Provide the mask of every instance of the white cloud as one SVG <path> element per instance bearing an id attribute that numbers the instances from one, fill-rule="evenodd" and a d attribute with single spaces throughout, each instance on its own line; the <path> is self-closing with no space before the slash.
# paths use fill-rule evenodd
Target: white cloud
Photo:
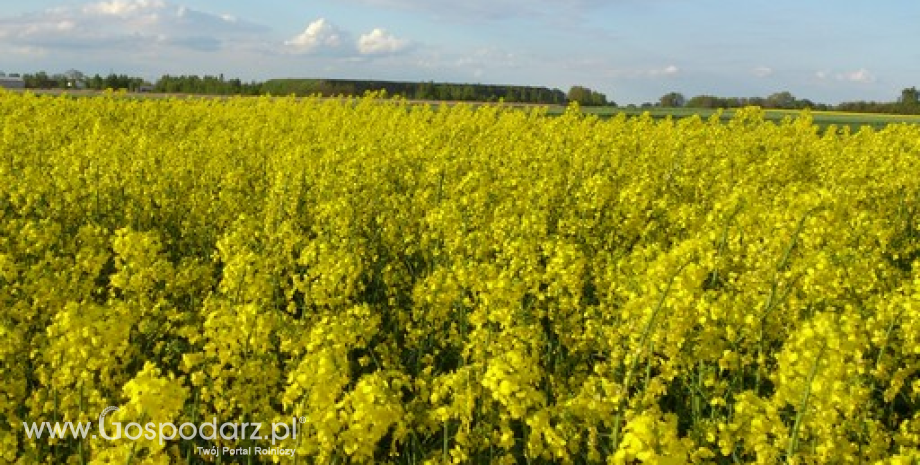
<path id="1" fill-rule="evenodd" d="M 511 82 L 516 82 L 520 84 L 528 84 L 528 82 L 509 77 L 514 70 L 518 70 L 525 66 L 538 64 L 533 62 L 526 57 L 498 47 L 485 47 L 461 52 L 453 50 L 427 50 L 422 53 L 411 56 L 410 66 L 423 70 L 425 75 L 431 75 L 444 74 L 443 79 L 455 81 L 484 80 L 506 83 Z M 541 60 L 539 65 L 546 62 Z"/>
<path id="2" fill-rule="evenodd" d="M 39 47 L 23 46 L 15 46 L 2 49 L 4 52 L 8 52 L 12 54 L 31 58 L 44 57 L 48 56 L 49 52 L 47 49 Z"/>
<path id="3" fill-rule="evenodd" d="M 842 73 L 837 76 L 839 80 L 852 82 L 857 83 L 871 83 L 875 82 L 876 78 L 871 72 L 864 68 L 853 71 Z"/>
<path id="4" fill-rule="evenodd" d="M 410 47 L 410 41 L 397 37 L 383 28 L 376 28 L 369 32 L 361 35 L 355 40 L 350 32 L 341 28 L 324 18 L 320 18 L 311 22 L 303 32 L 285 41 L 284 44 L 290 52 L 297 54 L 307 54 L 333 56 L 343 59 L 354 61 L 363 61 L 373 56 L 392 55 L 404 51 Z"/>
<path id="5" fill-rule="evenodd" d="M 680 73 L 680 69 L 675 65 L 669 65 L 661 69 L 653 69 L 646 71 L 646 75 L 650 77 L 666 77 L 675 76 Z"/>
<path id="6" fill-rule="evenodd" d="M 376 28 L 369 33 L 361 35 L 357 44 L 359 53 L 366 55 L 394 54 L 404 50 L 408 47 L 410 41 L 403 39 L 399 39 L 385 30 L 380 28 Z"/>
<path id="7" fill-rule="evenodd" d="M 319 18 L 309 24 L 305 30 L 300 34 L 286 41 L 285 44 L 298 53 L 314 53 L 326 49 L 334 49 L 338 48 L 343 44 L 345 33 L 336 26 L 324 18 Z"/>
<path id="8" fill-rule="evenodd" d="M 557 20 L 562 17 L 581 18 L 588 15 L 595 9 L 608 3 L 604 0 L 469 0 L 461 2 L 450 0 L 347 0 L 352 3 L 378 7 L 399 9 L 427 14 L 441 20 L 456 21 L 503 20 L 518 18 Z"/>
<path id="9" fill-rule="evenodd" d="M 165 9 L 167 5 L 163 0 L 114 0 L 112 1 L 103 1 L 87 5 L 83 7 L 83 12 L 89 14 L 107 15 L 124 17 L 133 15 L 143 11 L 153 11 Z"/>
<path id="10" fill-rule="evenodd" d="M 772 68 L 765 66 L 759 66 L 752 69 L 751 72 L 754 76 L 762 78 L 768 77 L 773 75 L 774 71 Z"/>
<path id="11" fill-rule="evenodd" d="M 613 65 L 606 59 L 593 58 L 572 61 L 570 60 L 566 66 L 573 69 L 579 69 L 594 74 L 598 74 L 608 78 L 637 80 L 666 79 L 676 77 L 681 74 L 681 70 L 678 66 L 673 64 L 661 67 L 629 68 L 624 68 Z"/>
<path id="12" fill-rule="evenodd" d="M 86 52 L 125 49 L 148 48 L 154 45 L 199 50 L 215 50 L 223 48 L 229 43 L 237 44 L 258 42 L 260 34 L 268 31 L 265 27 L 225 16 L 200 11 L 161 0 L 113 0 L 89 3 L 79 7 L 62 6 L 35 13 L 0 19 L 0 35 L 10 44 L 24 48 L 39 48 L 49 50 L 71 50 L 77 47 Z"/>
<path id="13" fill-rule="evenodd" d="M 875 75 L 865 68 L 851 71 L 834 73 L 826 70 L 820 70 L 815 73 L 815 76 L 820 80 L 826 80 L 833 79 L 837 81 L 864 84 L 870 84 L 876 82 L 877 79 Z"/>

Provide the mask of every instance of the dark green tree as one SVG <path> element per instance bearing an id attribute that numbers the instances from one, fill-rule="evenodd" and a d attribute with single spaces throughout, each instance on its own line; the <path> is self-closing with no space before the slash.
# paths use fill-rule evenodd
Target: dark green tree
<path id="1" fill-rule="evenodd" d="M 660 106 L 665 107 L 682 107 L 686 104 L 686 100 L 682 93 L 675 92 L 671 92 L 664 95 L 659 99 Z"/>
<path id="2" fill-rule="evenodd" d="M 899 99 L 899 103 L 903 105 L 909 106 L 913 106 L 920 105 L 920 93 L 915 86 L 914 87 L 906 88 L 901 91 L 901 95 Z"/>
<path id="3" fill-rule="evenodd" d="M 580 105 L 585 106 L 602 106 L 608 103 L 605 95 L 599 92 L 594 91 L 589 88 L 582 86 L 576 85 L 571 87 L 567 95 L 568 102 L 576 102 Z"/>
<path id="4" fill-rule="evenodd" d="M 782 91 L 769 95 L 766 99 L 764 106 L 770 108 L 792 109 L 797 107 L 796 106 L 797 99 L 788 91 Z"/>

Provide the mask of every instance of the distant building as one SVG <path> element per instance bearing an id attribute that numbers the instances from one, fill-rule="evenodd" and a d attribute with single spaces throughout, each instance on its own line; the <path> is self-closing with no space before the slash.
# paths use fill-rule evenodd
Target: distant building
<path id="1" fill-rule="evenodd" d="M 0 77 L 0 88 L 13 89 L 25 89 L 25 82 L 22 78 L 18 77 Z"/>

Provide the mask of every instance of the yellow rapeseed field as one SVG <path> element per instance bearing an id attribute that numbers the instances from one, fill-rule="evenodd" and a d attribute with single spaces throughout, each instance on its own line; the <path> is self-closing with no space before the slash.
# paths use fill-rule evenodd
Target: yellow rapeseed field
<path id="1" fill-rule="evenodd" d="M 0 461 L 14 463 L 549 463 L 918 463 L 920 441 L 920 127 L 901 123 L 882 130 L 817 129 L 807 113 L 779 124 L 766 121 L 758 108 L 740 110 L 730 122 L 585 116 L 574 106 L 560 117 L 496 106 L 441 108 L 375 99 L 131 99 L 116 95 L 77 99 L 0 92 Z M 105 439 L 96 433 L 84 438 L 31 437 L 24 423 L 93 421 L 111 405 L 105 424 L 233 422 L 295 423 L 298 433 L 273 444 L 269 438 Z M 240 453 L 271 446 L 296 450 L 293 457 Z M 238 453 L 214 456 L 201 451 L 225 447 Z"/>

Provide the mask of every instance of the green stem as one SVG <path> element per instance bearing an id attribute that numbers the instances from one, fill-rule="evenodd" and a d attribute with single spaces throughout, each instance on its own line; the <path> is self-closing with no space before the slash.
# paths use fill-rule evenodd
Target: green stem
<path id="1" fill-rule="evenodd" d="M 612 449 L 614 454 L 618 448 L 619 432 L 623 413 L 629 394 L 629 389 L 632 382 L 632 376 L 638 365 L 641 353 L 634 357 L 624 377 L 622 396 L 619 400 L 617 412 L 614 421 L 614 429 L 612 433 Z M 665 288 L 662 292 L 640 338 L 639 345 L 640 349 L 645 348 L 660 311 L 663 307 L 666 299 L 677 277 L 683 269 L 687 267 L 693 260 L 689 260 L 680 266 L 671 276 Z"/>
<path id="2" fill-rule="evenodd" d="M 811 394 L 811 387 L 818 370 L 819 363 L 826 349 L 826 344 L 822 346 L 814 361 L 811 368 L 803 397 L 798 410 L 787 450 L 787 460 L 791 459 L 793 455 L 798 447 L 798 438 L 801 425 L 807 409 Z"/>

